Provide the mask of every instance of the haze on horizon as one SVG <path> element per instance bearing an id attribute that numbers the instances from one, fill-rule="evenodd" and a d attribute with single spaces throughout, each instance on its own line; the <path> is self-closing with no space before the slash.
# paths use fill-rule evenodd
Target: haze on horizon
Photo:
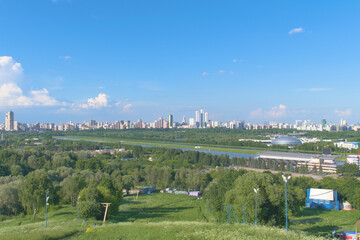
<path id="1" fill-rule="evenodd" d="M 296 119 L 309 119 L 319 122 L 323 117 L 336 123 L 342 118 L 354 123 L 360 120 L 360 108 L 356 100 L 360 86 L 360 27 L 360 1 L 342 1 L 229 1 L 225 3 L 216 1 L 132 1 L 45 0 L 40 1 L 10 0 L 0 0 L 0 20 L 2 24 L 0 36 L 0 117 L 10 110 L 14 111 L 16 119 L 21 122 L 81 122 L 85 120 L 112 121 L 123 119 L 151 121 L 173 113 L 175 121 L 181 121 L 183 116 L 194 117 L 195 110 L 205 108 L 211 120 L 244 120 L 249 122 L 280 121 L 292 122 Z"/>

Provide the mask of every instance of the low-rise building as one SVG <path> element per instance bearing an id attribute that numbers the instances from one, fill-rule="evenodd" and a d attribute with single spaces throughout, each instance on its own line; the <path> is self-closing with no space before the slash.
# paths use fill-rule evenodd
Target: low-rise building
<path id="1" fill-rule="evenodd" d="M 358 149 L 359 147 L 359 143 L 357 142 L 337 142 L 339 143 L 334 143 L 335 146 L 341 148 L 346 148 L 350 150 L 353 149 Z"/>
<path id="2" fill-rule="evenodd" d="M 346 162 L 349 164 L 355 164 L 360 167 L 360 155 L 348 155 L 347 158 Z"/>

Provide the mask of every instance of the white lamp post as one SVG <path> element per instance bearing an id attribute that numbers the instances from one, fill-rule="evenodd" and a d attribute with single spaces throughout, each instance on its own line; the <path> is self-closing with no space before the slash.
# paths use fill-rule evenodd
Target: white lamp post
<path id="1" fill-rule="evenodd" d="M 285 183 L 285 198 L 286 214 L 286 231 L 288 231 L 288 215 L 287 211 L 288 213 L 287 208 L 287 184 L 288 180 L 292 177 L 291 176 L 285 177 L 287 176 L 282 175 L 282 177 Z"/>
<path id="2" fill-rule="evenodd" d="M 47 211 L 48 201 L 49 199 L 48 192 L 46 192 L 46 210 L 45 225 L 46 230 L 47 228 Z"/>
<path id="3" fill-rule="evenodd" d="M 77 215 L 78 219 L 78 224 L 79 222 L 79 202 L 80 196 L 77 198 L 78 202 L 77 200 L 78 206 L 78 217 Z"/>
<path id="4" fill-rule="evenodd" d="M 255 196 L 255 227 L 257 224 L 257 194 L 259 189 L 254 188 Z"/>

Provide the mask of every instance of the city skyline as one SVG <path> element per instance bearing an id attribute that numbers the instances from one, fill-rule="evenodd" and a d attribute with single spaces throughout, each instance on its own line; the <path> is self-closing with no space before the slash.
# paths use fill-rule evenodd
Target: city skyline
<path id="1" fill-rule="evenodd" d="M 16 111 L 18 118 L 25 122 L 52 122 L 83 121 L 87 119 L 97 119 L 101 121 L 114 121 L 118 119 L 142 119 L 147 122 L 172 112 L 175 121 L 181 121 L 182 116 L 190 117 L 196 109 L 206 108 L 210 114 L 208 118 L 223 121 L 239 119 L 249 122 L 292 122 L 298 119 L 326 119 L 335 122 L 342 118 L 354 123 L 360 120 L 360 108 L 354 99 L 360 86 L 360 64 L 358 60 L 360 33 L 356 24 L 359 20 L 360 3 L 356 1 L 338 2 L 304 1 L 300 2 L 272 1 L 245 2 L 231 1 L 220 4 L 216 1 L 184 1 L 180 2 L 160 1 L 155 3 L 146 1 L 130 2 L 109 1 L 105 4 L 98 1 L 83 1 L 51 0 L 38 2 L 2 0 L 0 4 L 0 19 L 3 23 L 0 41 L 0 116 L 11 110 Z"/>
<path id="2" fill-rule="evenodd" d="M 208 117 L 208 112 L 203 111 L 205 109 L 195 110 L 195 117 L 186 121 L 184 115 L 181 122 L 173 121 L 173 114 L 168 114 L 167 118 L 160 117 L 154 121 L 146 122 L 141 119 L 141 118 L 136 121 L 119 119 L 114 122 L 108 121 L 98 121 L 94 119 L 87 121 L 83 121 L 82 123 L 70 121 L 66 123 L 42 122 L 31 123 L 18 121 L 14 116 L 14 112 L 10 111 L 5 114 L 5 124 L 0 124 L 0 131 L 44 131 L 51 130 L 56 131 L 79 130 L 97 129 L 101 128 L 106 129 L 123 129 L 146 128 L 162 128 L 166 129 L 171 128 L 181 128 L 185 129 L 204 128 L 221 128 L 254 130 L 263 129 L 294 129 L 302 131 L 356 131 L 360 131 L 360 123 L 355 124 L 349 123 L 344 119 L 340 119 L 340 123 L 335 123 L 322 119 L 320 123 L 309 120 L 296 120 L 295 123 L 283 122 L 273 122 L 275 121 L 260 123 L 247 123 L 241 120 L 224 121 L 210 120 Z"/>

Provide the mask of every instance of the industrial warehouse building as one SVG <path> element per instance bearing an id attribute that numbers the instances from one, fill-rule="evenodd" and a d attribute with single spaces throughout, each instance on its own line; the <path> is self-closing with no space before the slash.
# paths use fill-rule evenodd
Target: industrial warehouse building
<path id="1" fill-rule="evenodd" d="M 317 170 L 321 166 L 323 173 L 336 173 L 337 166 L 335 160 L 337 158 L 341 155 L 309 154 L 305 153 L 287 152 L 268 151 L 258 154 L 257 158 L 260 158 L 266 160 L 275 160 L 280 162 L 282 161 L 286 161 L 296 166 L 307 165 L 308 171 L 312 171 L 312 169 L 316 166 Z"/>

